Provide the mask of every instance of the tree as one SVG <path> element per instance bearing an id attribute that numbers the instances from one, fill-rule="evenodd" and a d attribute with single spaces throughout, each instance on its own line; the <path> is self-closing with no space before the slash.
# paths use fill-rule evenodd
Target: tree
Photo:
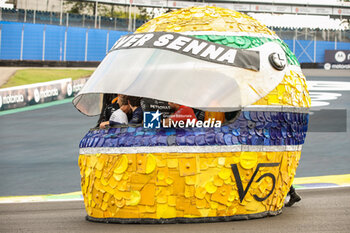
<path id="1" fill-rule="evenodd" d="M 66 12 L 74 14 L 82 14 L 95 15 L 95 3 L 87 2 L 66 1 L 65 4 L 64 2 Z M 127 7 L 116 6 L 112 5 L 108 5 L 98 4 L 98 7 L 97 12 L 99 16 L 113 17 L 120 18 L 127 18 L 129 17 L 129 13 L 127 9 Z M 146 20 L 150 19 L 150 17 L 147 11 L 147 8 L 142 7 L 138 7 L 137 9 L 136 18 L 142 20 Z M 131 15 L 134 16 L 134 14 Z"/>
<path id="2" fill-rule="evenodd" d="M 65 8 L 67 13 L 78 14 L 83 14 L 94 15 L 95 13 L 95 3 L 89 2 L 82 2 L 70 1 L 66 1 L 64 2 L 64 6 Z M 106 13 L 107 9 L 105 5 L 98 4 L 98 8 L 97 10 L 98 15 L 104 16 Z"/>

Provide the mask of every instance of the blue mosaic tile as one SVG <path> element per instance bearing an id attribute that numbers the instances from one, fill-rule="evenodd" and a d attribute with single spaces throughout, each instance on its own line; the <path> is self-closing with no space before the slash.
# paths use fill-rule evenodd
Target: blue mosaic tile
<path id="1" fill-rule="evenodd" d="M 246 144 L 247 142 L 247 137 L 245 136 L 239 136 L 238 139 L 239 143 L 242 144 Z"/>
<path id="2" fill-rule="evenodd" d="M 151 137 L 150 140 L 150 146 L 157 146 L 158 141 L 158 137 L 159 136 L 155 135 Z"/>
<path id="3" fill-rule="evenodd" d="M 258 136 L 256 145 L 264 145 L 264 137 L 260 136 Z"/>
<path id="4" fill-rule="evenodd" d="M 126 137 L 120 137 L 119 140 L 118 145 L 119 147 L 123 147 L 126 146 Z"/>
<path id="5" fill-rule="evenodd" d="M 263 136 L 263 129 L 261 129 L 255 128 L 255 134 L 261 137 Z"/>
<path id="6" fill-rule="evenodd" d="M 223 126 L 221 129 L 222 133 L 226 134 L 230 132 L 232 130 L 227 126 Z"/>
<path id="7" fill-rule="evenodd" d="M 247 128 L 241 128 L 240 132 L 240 136 L 247 137 L 249 134 L 249 132 Z"/>
<path id="8" fill-rule="evenodd" d="M 100 138 L 96 137 L 94 140 L 93 145 L 93 147 L 102 147 L 104 145 L 105 139 L 104 138 Z"/>
<path id="9" fill-rule="evenodd" d="M 256 122 L 259 121 L 258 117 L 257 112 L 250 112 L 250 116 L 252 121 Z"/>
<path id="10" fill-rule="evenodd" d="M 265 121 L 265 117 L 263 112 L 257 112 L 258 123 L 259 122 L 264 122 Z"/>
<path id="11" fill-rule="evenodd" d="M 186 145 L 186 137 L 184 136 L 177 136 L 176 139 L 176 143 L 178 146 L 182 146 Z"/>
<path id="12" fill-rule="evenodd" d="M 225 145 L 224 136 L 224 134 L 222 133 L 218 133 L 217 135 L 216 133 L 215 141 L 217 145 Z"/>
<path id="13" fill-rule="evenodd" d="M 289 125 L 291 122 L 291 113 L 284 113 L 284 119 Z"/>
<path id="14" fill-rule="evenodd" d="M 287 136 L 287 129 L 284 127 L 282 127 L 281 130 L 281 134 L 283 138 L 286 138 Z"/>
<path id="15" fill-rule="evenodd" d="M 170 146 L 175 146 L 176 144 L 176 136 L 174 135 L 169 135 L 171 136 L 167 137 L 167 144 Z"/>
<path id="16" fill-rule="evenodd" d="M 79 146 L 79 148 L 81 148 L 85 147 L 85 144 L 86 138 L 84 138 L 80 141 Z"/>
<path id="17" fill-rule="evenodd" d="M 104 147 L 114 147 L 116 142 L 117 141 L 110 138 L 107 138 L 103 144 Z"/>
<path id="18" fill-rule="evenodd" d="M 240 126 L 239 122 L 237 119 L 235 122 L 231 124 L 232 128 L 234 129 L 238 129 Z"/>
<path id="19" fill-rule="evenodd" d="M 282 137 L 281 129 L 278 129 L 277 127 L 276 134 L 277 138 L 279 139 L 283 138 Z"/>
<path id="20" fill-rule="evenodd" d="M 224 137 L 224 141 L 226 145 L 233 145 L 232 138 L 233 136 L 230 134 L 225 134 Z"/>
<path id="21" fill-rule="evenodd" d="M 270 146 L 270 141 L 272 141 L 268 138 L 264 138 L 264 145 L 268 146 L 269 144 Z"/>
<path id="22" fill-rule="evenodd" d="M 271 122 L 266 122 L 264 126 L 265 129 L 271 129 L 269 128 L 273 127 L 273 123 Z"/>
<path id="23" fill-rule="evenodd" d="M 248 121 L 247 126 L 248 128 L 253 129 L 254 129 L 256 124 L 254 124 L 256 123 L 252 121 Z"/>
<path id="24" fill-rule="evenodd" d="M 135 143 L 135 137 L 133 136 L 128 136 L 127 135 L 126 140 L 125 146 L 128 147 L 132 147 Z"/>
<path id="25" fill-rule="evenodd" d="M 276 129 L 274 128 L 270 128 L 269 131 L 270 136 L 272 140 L 275 140 L 277 137 L 276 133 Z"/>
<path id="26" fill-rule="evenodd" d="M 245 140 L 246 140 L 245 144 L 248 145 L 252 145 L 252 139 L 251 141 L 252 136 L 250 135 L 246 137 Z"/>
<path id="27" fill-rule="evenodd" d="M 197 136 L 196 136 L 195 140 L 195 144 L 199 146 L 201 146 L 206 145 L 205 136 L 206 135 L 199 135 Z"/>
<path id="28" fill-rule="evenodd" d="M 282 112 L 278 112 L 278 119 L 280 122 L 284 122 L 285 121 L 284 118 L 284 113 Z"/>
<path id="29" fill-rule="evenodd" d="M 251 120 L 250 112 L 245 111 L 244 113 L 243 111 L 244 118 L 247 120 Z"/>
<path id="30" fill-rule="evenodd" d="M 239 120 L 239 127 L 242 128 L 247 128 L 248 126 L 248 121 L 245 121 Z"/>
<path id="31" fill-rule="evenodd" d="M 165 136 L 159 136 L 157 140 L 157 145 L 160 146 L 167 146 L 168 145 L 167 142 L 167 138 L 169 137 Z"/>
<path id="32" fill-rule="evenodd" d="M 209 145 L 215 145 L 215 134 L 211 133 L 205 135 L 205 140 L 208 146 Z"/>
<path id="33" fill-rule="evenodd" d="M 92 147 L 94 140 L 95 139 L 91 137 L 89 138 L 88 138 L 86 143 L 86 147 Z"/>
<path id="34" fill-rule="evenodd" d="M 239 136 L 240 134 L 240 128 L 236 128 L 238 129 L 234 129 L 233 128 L 232 133 L 234 136 Z"/>
<path id="35" fill-rule="evenodd" d="M 196 136 L 201 135 L 205 135 L 206 131 L 205 132 L 204 128 L 201 129 L 197 131 L 194 131 L 194 135 Z"/>
<path id="36" fill-rule="evenodd" d="M 135 137 L 134 146 L 138 146 L 136 147 L 142 146 L 142 136 L 140 135 Z"/>
<path id="37" fill-rule="evenodd" d="M 264 128 L 266 129 L 263 129 L 263 133 L 265 138 L 270 138 L 270 133 L 268 128 Z"/>
<path id="38" fill-rule="evenodd" d="M 142 136 L 146 133 L 143 131 L 136 131 L 135 134 L 135 136 Z"/>
<path id="39" fill-rule="evenodd" d="M 143 136 L 141 142 L 142 146 L 149 146 L 150 144 L 150 138 L 152 137 L 148 136 L 144 136 L 144 138 Z"/>
<path id="40" fill-rule="evenodd" d="M 265 124 L 264 122 L 256 122 L 255 127 L 255 128 L 259 130 L 264 128 Z"/>
<path id="41" fill-rule="evenodd" d="M 271 113 L 269 112 L 264 112 L 265 120 L 265 121 L 270 122 L 272 122 L 271 115 Z"/>
<path id="42" fill-rule="evenodd" d="M 248 131 L 250 135 L 255 135 L 256 134 L 255 129 L 256 128 L 249 128 Z"/>
<path id="43" fill-rule="evenodd" d="M 186 136 L 186 145 L 193 146 L 191 145 L 195 145 L 195 136 L 193 135 L 189 135 L 191 136 Z"/>
<path id="44" fill-rule="evenodd" d="M 151 135 L 155 135 L 158 133 L 154 130 L 145 130 L 145 131 L 144 135 L 151 136 Z"/>
<path id="45" fill-rule="evenodd" d="M 238 137 L 233 136 L 232 139 L 232 143 L 233 145 L 237 145 L 241 144 L 238 139 Z"/>

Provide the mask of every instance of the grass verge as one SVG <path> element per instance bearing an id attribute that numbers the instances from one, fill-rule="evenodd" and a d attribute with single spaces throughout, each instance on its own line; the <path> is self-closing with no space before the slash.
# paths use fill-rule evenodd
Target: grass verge
<path id="1" fill-rule="evenodd" d="M 17 71 L 8 81 L 7 83 L 1 86 L 1 88 L 5 88 L 10 87 L 23 85 L 50 81 L 62 79 L 67 78 L 72 78 L 73 80 L 81 78 L 90 76 L 93 72 L 93 70 L 75 69 L 23 69 Z"/>

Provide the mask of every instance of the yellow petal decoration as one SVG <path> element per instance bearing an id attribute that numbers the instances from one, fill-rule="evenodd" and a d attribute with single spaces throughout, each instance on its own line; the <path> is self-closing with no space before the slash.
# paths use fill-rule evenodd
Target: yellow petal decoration
<path id="1" fill-rule="evenodd" d="M 147 154 L 147 161 L 146 170 L 146 174 L 149 174 L 153 172 L 156 167 L 157 163 L 155 157 L 151 154 Z"/>
<path id="2" fill-rule="evenodd" d="M 256 166 L 257 164 L 257 153 L 255 152 L 242 152 L 242 154 L 240 158 L 240 165 L 245 169 L 250 169 Z"/>
<path id="3" fill-rule="evenodd" d="M 126 156 L 127 155 L 122 155 L 117 162 L 117 164 L 114 170 L 114 173 L 119 174 L 121 174 L 125 172 L 128 167 L 128 160 Z"/>
<path id="4" fill-rule="evenodd" d="M 219 175 L 220 178 L 224 180 L 228 179 L 231 175 L 232 174 L 232 170 L 227 168 L 222 168 L 218 175 Z"/>
<path id="5" fill-rule="evenodd" d="M 128 200 L 126 201 L 126 205 L 130 206 L 134 206 L 138 204 L 139 203 L 141 199 L 141 195 L 139 191 L 131 191 L 130 200 Z"/>
<path id="6" fill-rule="evenodd" d="M 215 193 L 217 189 L 217 188 L 212 182 L 208 182 L 205 186 L 206 191 L 211 194 Z"/>
<path id="7" fill-rule="evenodd" d="M 202 199 L 204 198 L 206 193 L 206 189 L 202 187 L 198 187 L 196 190 L 195 195 L 198 199 Z"/>

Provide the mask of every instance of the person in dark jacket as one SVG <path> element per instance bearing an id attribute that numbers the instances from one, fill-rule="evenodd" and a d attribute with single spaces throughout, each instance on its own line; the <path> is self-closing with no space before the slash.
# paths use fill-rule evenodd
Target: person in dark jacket
<path id="1" fill-rule="evenodd" d="M 142 110 L 140 102 L 141 102 L 141 98 L 140 97 L 132 96 L 127 96 L 128 102 L 132 111 L 132 116 L 130 120 L 129 119 L 129 124 L 141 124 L 143 120 L 143 110 Z"/>

